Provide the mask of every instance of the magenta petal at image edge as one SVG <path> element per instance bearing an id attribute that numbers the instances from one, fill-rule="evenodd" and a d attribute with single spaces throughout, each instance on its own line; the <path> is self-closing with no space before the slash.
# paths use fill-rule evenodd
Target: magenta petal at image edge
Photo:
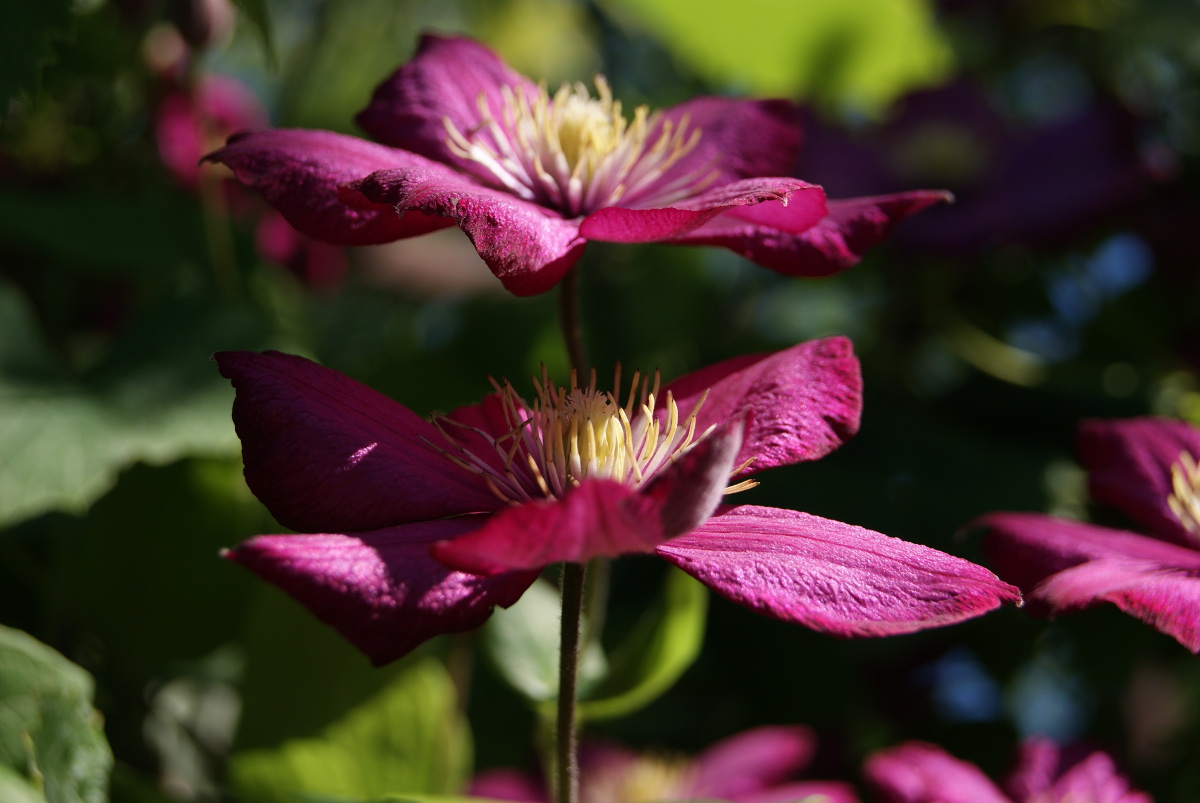
<path id="1" fill-rule="evenodd" d="M 1194 653 L 1200 651 L 1200 473 L 1195 462 L 1200 455 L 1200 430 L 1184 421 L 1150 417 L 1120 420 L 1088 420 L 1077 431 L 1077 450 L 1088 476 L 1092 500 L 1115 508 L 1141 530 L 1137 533 L 1048 515 L 1010 512 L 987 514 L 973 523 L 986 531 L 984 546 L 991 565 L 1004 578 L 1022 588 L 1031 612 L 1044 616 L 1066 613 L 1108 602 L 1174 638 Z"/>
<path id="2" fill-rule="evenodd" d="M 242 444 L 246 483 L 282 525 L 309 534 L 257 536 L 225 554 L 289 593 L 379 664 L 395 659 L 432 636 L 474 628 L 485 621 L 494 607 L 512 605 L 547 564 L 635 552 L 656 553 L 730 600 L 772 617 L 843 637 L 894 635 L 957 622 L 1020 599 L 1017 591 L 980 566 L 924 546 L 806 513 L 751 505 L 722 506 L 725 490 L 743 488 L 750 472 L 821 457 L 844 443 L 858 428 L 861 400 L 860 370 L 848 339 L 832 338 L 803 343 L 778 352 L 730 359 L 666 384 L 652 401 L 644 394 L 625 411 L 613 409 L 613 397 L 585 387 L 569 392 L 547 383 L 533 406 L 505 385 L 476 404 L 427 421 L 391 399 L 335 371 L 294 355 L 224 351 L 214 357 L 237 391 L 232 416 Z M 559 459 L 579 446 L 572 424 L 596 431 L 595 450 L 617 427 L 613 450 L 594 454 L 589 475 Z"/>
<path id="3" fill-rule="evenodd" d="M 816 736 L 810 728 L 798 726 L 765 726 L 738 733 L 716 743 L 690 759 L 640 754 L 618 744 L 587 739 L 580 745 L 580 800 L 585 803 L 631 800 L 691 801 L 707 800 L 734 803 L 784 803 L 814 799 L 823 803 L 859 803 L 851 784 L 835 781 L 793 780 L 811 761 L 816 749 Z M 551 797 L 541 774 L 499 767 L 482 772 L 474 778 L 467 793 L 473 797 L 529 803 L 549 803 Z"/>
<path id="4" fill-rule="evenodd" d="M 457 224 L 508 291 L 529 296 L 550 290 L 581 256 L 588 240 L 630 243 L 655 241 L 725 247 L 775 271 L 794 276 L 825 276 L 850 267 L 903 218 L 950 197 L 947 192 L 918 190 L 875 197 L 828 201 L 821 188 L 791 177 L 801 139 L 798 109 L 790 102 L 699 97 L 652 114 L 641 108 L 627 115 L 599 77 L 594 91 L 576 83 L 553 94 L 512 70 L 487 48 L 470 39 L 425 35 L 413 58 L 382 83 L 356 121 L 376 141 L 320 130 L 280 129 L 239 133 L 206 159 L 227 165 L 243 183 L 255 188 L 304 235 L 341 245 L 379 244 Z"/>
<path id="5" fill-rule="evenodd" d="M 1148 794 L 1131 788 L 1129 781 L 1119 773 L 1111 757 L 1105 753 L 1063 749 L 1046 739 L 1032 738 L 1021 744 L 1015 768 L 1007 777 L 1003 790 L 974 765 L 956 758 L 935 745 L 918 742 L 910 742 L 877 752 L 868 757 L 864 767 L 865 778 L 881 803 L 1153 803 Z"/>

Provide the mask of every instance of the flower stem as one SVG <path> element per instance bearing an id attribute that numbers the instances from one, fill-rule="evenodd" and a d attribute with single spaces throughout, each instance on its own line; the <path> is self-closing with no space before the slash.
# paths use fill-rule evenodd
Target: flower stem
<path id="1" fill-rule="evenodd" d="M 563 564 L 561 581 L 562 609 L 557 717 L 555 732 L 555 777 L 556 803 L 579 803 L 579 771 L 575 721 L 582 609 L 583 605 L 586 565 L 568 562 Z"/>
<path id="2" fill-rule="evenodd" d="M 565 275 L 560 285 L 559 294 L 559 306 L 560 324 L 571 366 L 579 375 L 579 381 L 584 384 L 587 380 L 586 372 L 589 368 L 584 340 L 584 333 L 579 301 L 581 268 L 577 262 Z"/>

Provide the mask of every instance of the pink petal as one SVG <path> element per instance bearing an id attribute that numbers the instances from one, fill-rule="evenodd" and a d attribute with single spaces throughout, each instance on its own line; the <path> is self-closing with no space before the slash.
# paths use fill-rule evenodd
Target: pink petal
<path id="1" fill-rule="evenodd" d="M 425 522 L 355 534 L 276 535 L 255 537 L 224 554 L 293 596 L 323 622 L 330 625 L 378 665 L 396 660 L 433 636 L 473 629 L 488 619 L 495 605 L 506 607 L 514 603 L 536 578 L 536 572 L 513 572 L 486 578 L 450 571 L 429 556 L 430 544 L 476 528 L 486 516 L 468 516 L 453 519 Z"/>
<path id="2" fill-rule="evenodd" d="M 582 254 L 585 241 L 579 234 L 578 223 L 565 220 L 552 211 L 502 191 L 483 187 L 467 177 L 441 165 L 430 164 L 421 167 L 380 171 L 351 186 L 373 202 L 393 205 L 405 215 L 411 210 L 452 219 L 470 238 L 479 254 L 508 290 L 517 295 L 531 295 L 547 291 L 555 285 Z"/>
<path id="3" fill-rule="evenodd" d="M 1182 421 L 1163 418 L 1144 417 L 1124 420 L 1090 420 L 1082 422 L 1077 431 L 1077 447 L 1082 462 L 1089 472 L 1089 487 L 1094 499 L 1114 506 L 1154 533 L 1169 540 L 1194 547 L 1200 543 L 1200 535 L 1189 534 L 1166 503 L 1172 492 L 1171 467 L 1179 462 L 1181 453 L 1185 452 L 1200 460 L 1200 430 Z"/>
<path id="4" fill-rule="evenodd" d="M 698 430 L 750 413 L 750 421 L 736 465 L 755 458 L 745 473 L 750 473 L 776 466 L 820 458 L 845 442 L 858 428 L 862 402 L 860 369 L 849 339 L 838 337 L 806 342 L 778 352 L 733 358 L 681 377 L 666 386 L 684 415 L 688 414 L 705 391 L 710 391 L 698 414 Z"/>
<path id="5" fill-rule="evenodd" d="M 1005 602 L 1019 602 L 1019 593 L 980 566 L 930 548 L 851 525 L 789 510 L 744 505 L 721 512 L 689 535 L 678 537 L 659 547 L 657 553 L 730 600 L 772 617 L 843 637 L 895 635 L 955 623 L 981 614 Z"/>
<path id="6" fill-rule="evenodd" d="M 809 763 L 815 750 L 815 736 L 811 729 L 804 726 L 767 726 L 753 729 L 722 740 L 695 757 L 690 768 L 691 781 L 687 793 L 691 799 L 734 800 L 736 796 L 767 790 L 793 777 Z"/>
<path id="7" fill-rule="evenodd" d="M 609 480 L 586 480 L 559 499 L 534 500 L 499 512 L 480 530 L 436 546 L 433 554 L 452 568 L 479 574 L 491 574 L 512 569 L 532 569 L 563 561 L 584 563 L 594 557 L 649 552 L 668 539 L 699 526 L 715 510 L 722 497 L 741 442 L 741 423 L 724 427 L 703 440 L 640 489 Z"/>
<path id="8" fill-rule="evenodd" d="M 453 165 L 467 173 L 479 166 L 456 155 L 446 146 L 447 135 L 444 120 L 448 119 L 460 132 L 468 132 L 480 123 L 479 96 L 486 98 L 492 117 L 503 119 L 500 86 L 523 87 L 527 93 L 536 93 L 537 85 L 510 68 L 494 53 L 483 45 L 470 39 L 427 34 L 422 36 L 413 59 L 400 67 L 376 89 L 369 105 L 355 119 L 371 137 L 382 143 L 417 153 L 439 162 Z"/>
<path id="9" fill-rule="evenodd" d="M 225 147 L 205 157 L 207 161 L 219 162 L 230 167 L 241 182 L 257 190 L 300 232 L 315 239 L 342 245 L 378 244 L 447 227 L 451 222 L 417 212 L 399 217 L 390 205 L 371 203 L 362 198 L 339 190 L 340 185 L 365 176 L 376 170 L 424 162 L 420 157 L 353 137 L 324 131 L 276 129 L 267 131 L 242 133 L 231 137 Z"/>
<path id="10" fill-rule="evenodd" d="M 885 196 L 828 201 L 829 214 L 816 225 L 800 233 L 778 228 L 768 220 L 755 219 L 754 206 L 732 210 L 677 238 L 673 242 L 688 245 L 714 245 L 727 248 L 762 266 L 790 276 L 818 277 L 837 273 L 858 263 L 867 250 L 885 238 L 901 220 L 935 203 L 951 200 L 950 194 L 939 191 L 913 191 Z"/>
<path id="11" fill-rule="evenodd" d="M 859 798 L 851 784 L 833 781 L 802 781 L 782 785 L 730 798 L 733 803 L 810 803 L 859 803 Z"/>
<path id="12" fill-rule="evenodd" d="M 864 767 L 864 774 L 870 786 L 879 793 L 880 800 L 886 803 L 1014 803 L 995 786 L 976 766 L 953 757 L 935 745 L 913 742 L 876 752 L 867 758 Z"/>
<path id="13" fill-rule="evenodd" d="M 1031 738 L 1022 743 L 1017 764 L 1005 786 L 1016 801 L 1027 801 L 1044 798 L 1055 801 L 1081 800 L 1090 803 L 1151 803 L 1151 798 L 1146 794 L 1132 790 L 1127 780 L 1119 774 L 1110 756 L 1101 752 L 1094 752 L 1079 760 L 1080 752 L 1072 759 L 1049 739 Z"/>
<path id="14" fill-rule="evenodd" d="M 773 218 L 803 230 L 817 223 L 826 213 L 824 192 L 818 187 L 791 178 L 751 178 L 723 185 L 672 203 L 669 207 L 640 209 L 621 207 L 612 207 L 601 209 L 585 217 L 579 227 L 580 235 L 587 239 L 629 243 L 654 241 L 675 238 L 695 229 L 724 211 L 744 207 L 767 206 Z"/>
<path id="15" fill-rule="evenodd" d="M 233 409 L 234 423 L 242 443 L 246 482 L 279 522 L 296 530 L 360 532 L 397 524 L 495 508 L 499 503 L 479 478 L 445 458 L 433 444 L 444 442 L 437 429 L 398 403 L 341 374 L 300 357 L 279 353 L 224 352 L 214 355 L 222 375 L 232 380 L 236 393 Z"/>
<path id="16" fill-rule="evenodd" d="M 491 768 L 478 773 L 472 778 L 466 792 L 469 797 L 497 800 L 509 800 L 521 803 L 547 803 L 548 799 L 545 783 L 541 778 L 530 773 L 508 768 Z"/>
<path id="17" fill-rule="evenodd" d="M 1200 652 L 1200 553 L 1146 536 L 1038 514 L 999 513 L 983 517 L 977 522 L 988 531 L 984 543 L 990 562 L 1003 577 L 1018 584 L 1027 593 L 1032 612 L 1046 614 L 1069 612 L 1107 601 L 1174 638 L 1193 652 Z"/>

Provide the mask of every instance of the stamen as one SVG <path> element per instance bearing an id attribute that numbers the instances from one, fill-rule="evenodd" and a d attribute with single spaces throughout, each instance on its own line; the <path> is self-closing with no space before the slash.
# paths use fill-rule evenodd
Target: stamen
<path id="1" fill-rule="evenodd" d="M 595 77 L 596 98 L 582 83 L 563 84 L 551 99 L 543 84 L 532 98 L 523 86 L 500 88 L 499 120 L 482 92 L 476 100 L 480 120 L 463 132 L 448 118 L 443 118 L 447 146 L 453 154 L 477 164 L 502 187 L 524 199 L 557 209 L 567 216 L 579 216 L 619 202 L 628 207 L 660 207 L 697 193 L 714 181 L 719 174 L 709 163 L 662 184 L 669 170 L 696 147 L 703 133 L 684 116 L 676 121 L 662 119 L 662 115 L 640 105 L 627 120 L 603 76 Z"/>
<path id="2" fill-rule="evenodd" d="M 1200 541 L 1200 467 L 1192 455 L 1185 451 L 1180 453 L 1179 462 L 1172 466 L 1172 491 L 1167 500 L 1169 507 L 1185 529 L 1195 540 Z"/>

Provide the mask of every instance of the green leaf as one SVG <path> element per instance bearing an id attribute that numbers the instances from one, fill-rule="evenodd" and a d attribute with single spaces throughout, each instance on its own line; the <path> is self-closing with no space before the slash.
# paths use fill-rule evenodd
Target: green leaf
<path id="1" fill-rule="evenodd" d="M 5 4 L 4 23 L 0 27 L 0 120 L 4 117 L 10 99 L 22 93 L 32 93 L 37 89 L 43 67 L 55 60 L 55 43 L 67 39 L 73 25 L 72 0 L 37 0 L 37 2 L 17 2 Z"/>
<path id="2" fill-rule="evenodd" d="M 938 82 L 949 74 L 953 65 L 950 45 L 936 26 L 927 0 L 806 0 L 792 3 L 779 0 L 743 0 L 735 4 L 720 0 L 602 0 L 603 8 L 649 32 L 698 73 L 721 86 L 737 86 L 758 95 L 812 98 L 870 114 L 880 113 L 891 101 L 906 91 Z"/>
<path id="3" fill-rule="evenodd" d="M 558 690 L 561 608 L 559 592 L 550 583 L 539 580 L 528 589 L 518 602 L 506 609 L 497 609 L 484 628 L 484 647 L 502 677 L 515 689 L 531 701 L 542 702 L 556 699 Z M 606 661 L 599 644 L 592 643 L 587 649 L 580 668 L 579 687 L 585 688 L 606 674 Z"/>
<path id="4" fill-rule="evenodd" d="M 107 780 L 112 764 L 112 754 L 103 733 L 101 721 L 91 702 L 93 687 L 90 675 L 47 646 L 20 631 L 0 626 L 0 766 L 9 770 L 0 774 L 0 798 L 6 801 L 43 800 L 49 803 L 103 803 L 107 798 Z"/>
<path id="5" fill-rule="evenodd" d="M 467 725 L 457 709 L 457 694 L 447 671 L 437 660 L 427 658 L 408 663 L 386 688 L 327 727 L 318 737 L 290 740 L 278 748 L 245 751 L 231 758 L 230 775 L 241 800 L 256 803 L 272 803 L 326 797 L 337 799 L 369 799 L 406 793 L 452 794 L 464 785 L 471 761 L 471 745 Z M 295 700 L 295 705 L 304 705 L 306 700 Z"/>
<path id="6" fill-rule="evenodd" d="M 0 282 L 0 527 L 52 510 L 81 512 L 114 485 L 120 471 L 139 461 L 163 464 L 190 454 L 219 456 L 237 454 L 238 443 L 230 420 L 232 391 L 208 359 L 214 349 L 262 343 L 257 327 L 244 311 L 203 303 L 170 303 L 132 323 L 123 337 L 97 366 L 77 373 L 64 368 L 42 340 L 30 310 L 16 289 Z"/>
<path id="7" fill-rule="evenodd" d="M 580 703 L 579 714 L 584 719 L 606 719 L 626 715 L 647 705 L 668 689 L 699 655 L 703 643 L 707 613 L 708 594 L 704 586 L 683 572 L 672 568 L 666 577 L 662 602 L 643 617 L 628 637 L 612 654 L 610 674 Z"/>
<path id="8" fill-rule="evenodd" d="M 278 66 L 278 58 L 274 40 L 273 29 L 267 0 L 234 0 L 234 4 L 252 23 L 260 36 L 269 65 L 275 70 Z"/>

